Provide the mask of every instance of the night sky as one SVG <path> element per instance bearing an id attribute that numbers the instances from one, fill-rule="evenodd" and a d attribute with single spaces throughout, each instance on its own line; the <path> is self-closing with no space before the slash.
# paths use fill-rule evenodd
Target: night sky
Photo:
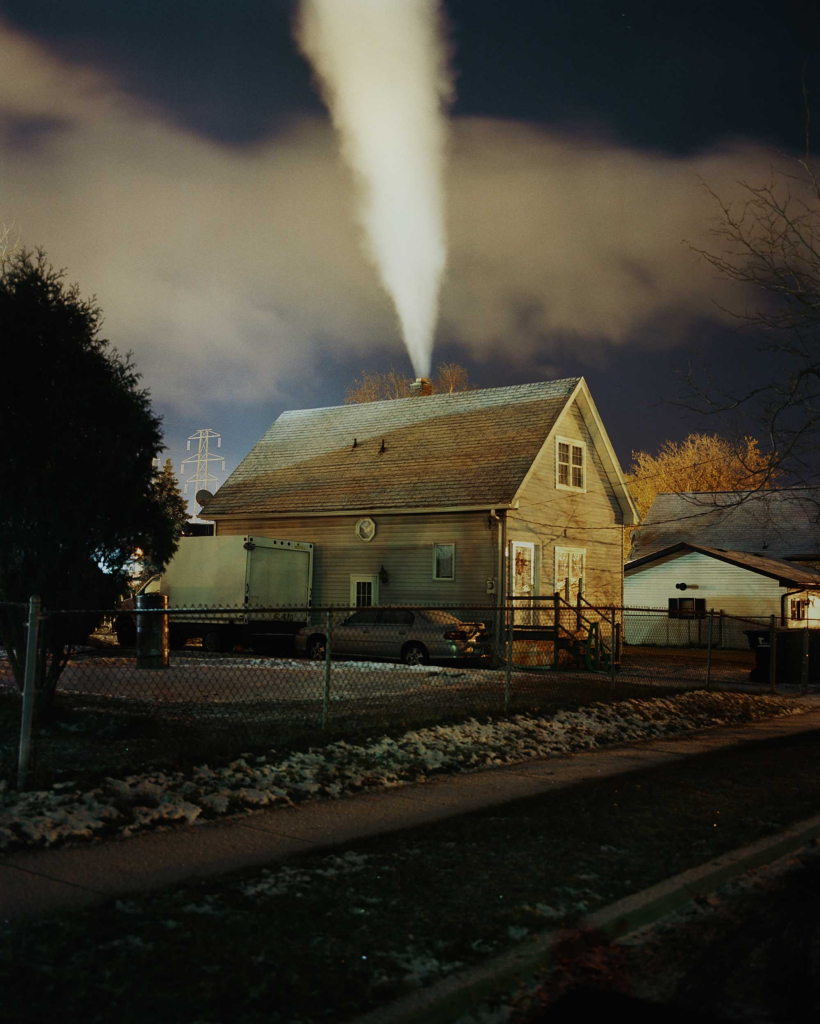
<path id="1" fill-rule="evenodd" d="M 178 469 L 187 436 L 202 426 L 222 432 L 228 473 L 283 409 L 340 404 L 351 380 L 364 368 L 412 373 L 392 307 L 361 247 L 350 177 L 340 160 L 327 111 L 291 36 L 293 5 L 287 0 L 129 0 L 0 0 L 0 221 L 13 224 L 27 246 L 41 245 L 85 294 L 95 293 L 106 314 L 105 335 L 121 350 L 131 350 L 165 422 L 168 448 Z M 633 449 L 649 449 L 705 425 L 669 402 L 679 389 L 674 371 L 704 354 L 718 380 L 760 379 L 766 363 L 717 307 L 744 299 L 695 258 L 682 240 L 703 245 L 713 212 L 698 176 L 731 199 L 736 179 L 764 180 L 771 161 L 804 147 L 801 67 L 806 60 L 809 90 L 820 95 L 820 17 L 811 3 L 724 0 L 677 5 L 603 0 L 445 0 L 456 85 L 447 179 L 449 257 L 433 360 L 463 361 L 479 387 L 585 374 L 624 468 Z"/>

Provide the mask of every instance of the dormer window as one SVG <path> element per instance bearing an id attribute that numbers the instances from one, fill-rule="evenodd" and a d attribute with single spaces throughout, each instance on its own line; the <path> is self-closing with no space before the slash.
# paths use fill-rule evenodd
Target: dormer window
<path id="1" fill-rule="evenodd" d="M 584 491 L 586 482 L 585 461 L 585 444 L 580 441 L 560 437 L 556 438 L 556 486 L 561 489 Z"/>

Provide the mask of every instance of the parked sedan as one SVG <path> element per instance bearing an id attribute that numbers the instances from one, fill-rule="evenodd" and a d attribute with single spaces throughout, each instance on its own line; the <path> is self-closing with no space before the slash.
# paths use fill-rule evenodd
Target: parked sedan
<path id="1" fill-rule="evenodd" d="M 464 622 L 447 612 L 433 609 L 414 610 L 370 607 L 358 610 L 333 626 L 331 649 L 333 655 L 399 660 L 409 665 L 425 664 L 432 660 L 477 660 L 489 658 L 492 652 L 489 635 L 482 622 Z M 315 660 L 325 659 L 326 653 L 326 636 L 321 626 L 309 625 L 296 632 L 295 649 Z"/>

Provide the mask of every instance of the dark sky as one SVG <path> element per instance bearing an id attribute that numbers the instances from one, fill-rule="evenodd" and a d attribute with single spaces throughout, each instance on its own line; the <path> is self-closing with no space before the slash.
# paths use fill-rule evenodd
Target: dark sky
<path id="1" fill-rule="evenodd" d="M 341 403 L 348 383 L 363 367 L 411 369 L 396 331 L 380 345 L 350 342 L 356 324 L 346 324 L 344 344 L 336 338 L 332 315 L 293 344 L 311 348 L 310 358 L 267 365 L 263 347 L 241 347 L 267 328 L 261 314 L 248 320 L 215 356 L 163 322 L 161 311 L 130 337 L 134 314 L 119 308 L 117 268 L 128 278 L 129 227 L 118 224 L 115 249 L 108 229 L 88 236 L 98 214 L 94 198 L 107 190 L 106 177 L 86 183 L 94 162 L 74 160 L 61 178 L 58 165 L 73 113 L 46 96 L 30 108 L 22 91 L 41 94 L 34 68 L 53 56 L 71 74 L 99 73 L 100 88 L 137 102 L 168 132 L 237 166 L 264 153 L 283 156 L 300 125 L 327 121 L 327 112 L 291 39 L 292 4 L 286 0 L 128 0 L 0 0 L 0 17 L 12 35 L 10 48 L 35 43 L 22 84 L 8 67 L 0 103 L 5 153 L 0 160 L 0 184 L 40 147 L 53 175 L 38 167 L 37 183 L 11 184 L 11 211 L 0 206 L 0 219 L 20 225 L 27 245 L 42 244 L 108 311 L 110 340 L 133 351 L 164 417 L 169 450 L 178 463 L 188 434 L 207 425 L 223 434 L 229 470 L 284 408 Z M 600 0 L 446 0 L 457 96 L 451 112 L 454 123 L 477 118 L 535 129 L 564 146 L 594 146 L 603 160 L 610 146 L 618 188 L 629 195 L 649 186 L 634 168 L 700 168 L 704 155 L 738 146 L 759 155 L 803 146 L 802 64 L 806 60 L 809 89 L 820 91 L 820 19 L 815 4 L 753 0 L 673 4 Z M 699 300 L 685 316 L 679 295 L 673 312 L 659 303 L 641 323 L 627 318 L 615 338 L 598 325 L 574 331 L 571 321 L 531 337 L 524 352 L 510 359 L 514 338 L 483 347 L 460 332 L 457 318 L 443 317 L 433 360 L 454 357 L 469 366 L 476 385 L 493 386 L 584 373 L 625 468 L 633 449 L 649 448 L 701 424 L 666 402 L 677 391 L 674 370 L 705 352 L 718 379 L 767 373 L 765 361 Z M 151 232 L 152 241 L 139 258 L 162 261 L 164 288 L 183 279 L 200 207 L 174 201 Z M 202 161 L 190 190 L 218 205 L 231 177 Z M 288 245 L 300 252 L 323 245 L 320 213 L 308 232 L 288 224 Z M 631 234 L 629 215 L 606 228 L 610 261 Z M 254 301 L 266 315 L 294 318 L 292 312 L 254 283 Z M 167 251 L 153 257 L 163 225 L 173 226 L 179 266 Z M 153 161 L 171 177 L 191 173 L 161 153 Z M 480 219 L 484 176 L 467 193 Z M 235 233 L 239 207 L 231 206 L 220 231 Z M 87 121 L 107 119 L 89 98 Z M 82 218 L 83 231 L 72 230 L 67 219 L 72 211 Z M 266 391 L 259 377 L 279 372 L 276 384 Z M 351 203 L 343 191 L 322 202 Z M 148 287 L 138 308 L 153 304 Z"/>

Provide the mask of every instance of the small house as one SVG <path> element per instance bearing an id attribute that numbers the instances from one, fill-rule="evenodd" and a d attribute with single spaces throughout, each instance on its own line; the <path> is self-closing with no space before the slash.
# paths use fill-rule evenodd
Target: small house
<path id="1" fill-rule="evenodd" d="M 743 631 L 774 617 L 778 626 L 802 627 L 820 617 L 820 537 L 816 491 L 807 488 L 753 492 L 687 493 L 658 495 L 632 545 L 630 560 L 625 565 L 624 601 L 629 609 L 657 609 L 664 614 L 643 614 L 632 610 L 626 615 L 625 636 L 627 643 L 701 645 L 706 643 L 709 612 L 713 611 L 713 640 L 724 646 L 744 648 L 747 642 Z"/>
<path id="2" fill-rule="evenodd" d="M 243 534 L 307 541 L 314 543 L 313 605 L 343 607 L 376 604 L 420 604 L 435 606 L 499 605 L 509 596 L 551 595 L 558 589 L 576 595 L 580 589 L 593 604 L 622 604 L 623 526 L 640 522 L 618 461 L 583 377 L 514 386 L 432 395 L 427 381 L 418 380 L 411 398 L 283 412 L 203 509 L 200 517 L 214 521 L 216 535 Z"/>

